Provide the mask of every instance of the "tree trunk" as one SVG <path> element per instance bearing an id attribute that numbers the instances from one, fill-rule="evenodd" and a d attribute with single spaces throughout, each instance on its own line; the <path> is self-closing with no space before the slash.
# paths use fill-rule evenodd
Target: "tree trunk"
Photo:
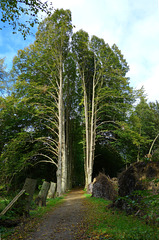
<path id="1" fill-rule="evenodd" d="M 66 191 L 67 187 L 67 169 L 68 171 L 67 167 L 68 169 L 67 162 L 66 146 L 65 127 L 65 118 L 64 109 L 64 105 L 63 103 L 63 108 L 62 123 L 62 128 L 63 126 L 62 130 L 63 134 L 62 132 L 62 193 L 64 193 Z"/>
<path id="2" fill-rule="evenodd" d="M 90 155 L 89 146 L 90 148 L 89 143 L 89 139 L 90 141 L 89 135 L 90 137 L 89 130 L 89 122 L 88 105 L 87 95 L 85 83 L 84 72 L 83 74 L 83 83 L 84 99 L 84 105 L 85 121 L 85 129 L 86 143 L 84 151 L 85 151 L 85 187 L 87 190 L 88 186 L 88 177 L 89 161 L 89 153 Z"/>
<path id="3" fill-rule="evenodd" d="M 67 89 L 67 98 L 66 115 L 66 148 L 67 164 L 67 189 L 71 189 L 72 187 L 72 142 L 70 138 L 70 123 L 71 125 L 70 116 L 70 105 L 68 95 L 69 97 L 69 82 L 68 80 Z"/>
<path id="4" fill-rule="evenodd" d="M 95 139 L 95 80 L 93 76 L 93 80 L 92 97 L 91 110 L 91 114 L 90 131 L 90 142 L 89 140 L 90 145 L 89 150 L 90 151 L 89 156 L 89 161 L 88 178 L 88 186 L 92 181 L 93 166 L 94 160 L 94 151 L 95 145 L 94 147 Z"/>
<path id="5" fill-rule="evenodd" d="M 59 90 L 58 103 L 58 107 L 59 125 L 59 135 L 58 152 L 58 161 L 57 178 L 57 196 L 61 196 L 62 192 L 63 192 L 64 186 L 62 183 L 63 171 L 63 167 L 64 167 L 62 162 L 64 158 L 64 138 L 63 136 L 64 132 L 63 116 L 64 112 L 63 105 L 63 86 L 62 69 L 62 54 L 60 57 L 59 75 Z"/>
<path id="6" fill-rule="evenodd" d="M 86 89 L 85 85 L 84 87 L 84 99 L 85 117 L 86 135 L 86 151 L 85 168 L 85 187 L 87 190 L 89 185 L 92 181 L 93 168 L 94 158 L 95 145 L 96 129 L 96 114 L 95 95 L 95 75 L 93 78 L 92 97 L 91 105 L 89 111 L 88 110 L 88 103 Z M 84 79 L 83 82 L 84 84 Z"/>

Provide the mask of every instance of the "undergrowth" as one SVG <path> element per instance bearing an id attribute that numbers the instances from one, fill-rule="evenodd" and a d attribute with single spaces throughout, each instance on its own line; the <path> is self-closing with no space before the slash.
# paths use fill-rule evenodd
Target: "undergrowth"
<path id="1" fill-rule="evenodd" d="M 85 197 L 84 202 L 86 209 L 84 219 L 83 228 L 85 229 L 85 233 L 86 238 L 81 239 L 90 239 L 94 240 L 97 239 L 120 240 L 124 239 L 127 240 L 159 240 L 159 227 L 147 224 L 146 224 L 144 220 L 139 219 L 135 216 L 129 215 L 121 211 L 109 207 L 111 202 L 112 201 L 107 201 L 103 199 L 94 198 L 87 194 L 85 194 L 86 198 Z M 43 215 L 50 211 L 60 203 L 62 202 L 62 198 L 57 198 L 53 199 L 47 200 L 47 204 L 46 207 L 37 207 L 32 203 L 32 209 L 30 212 L 30 218 L 26 223 L 22 224 L 14 229 L 7 230 L 3 228 L 1 230 L 2 235 L 2 239 L 11 239 L 9 240 L 25 239 L 31 231 L 35 230 L 37 224 L 41 222 Z"/>
<path id="2" fill-rule="evenodd" d="M 36 226 L 39 222 L 41 220 L 42 220 L 43 215 L 50 211 L 63 201 L 63 197 L 58 197 L 60 198 L 48 199 L 45 207 L 37 207 L 33 201 L 32 203 L 30 213 L 30 218 L 26 219 L 19 219 L 21 222 L 20 226 L 18 226 L 15 228 L 11 228 L 1 227 L 0 225 L 0 234 L 1 238 L 0 239 L 6 239 L 6 240 L 10 239 L 15 240 L 19 239 L 23 239 L 28 233 L 29 232 L 33 231 Z M 9 220 L 13 220 L 17 219 L 17 217 L 12 209 L 5 214 L 5 215 L 0 217 L 0 219 Z M 0 206 L 4 208 L 7 205 L 8 201 L 6 201 L 4 205 L 3 201 L 0 201 Z M 22 229 L 22 230 L 19 229 L 23 228 Z"/>
<path id="3" fill-rule="evenodd" d="M 63 198 L 64 197 L 60 197 L 52 199 L 47 199 L 46 206 L 44 207 L 37 207 L 33 204 L 34 207 L 32 208 L 35 208 L 30 211 L 30 216 L 33 217 L 39 218 L 45 214 L 45 213 L 50 211 L 53 207 L 57 206 L 58 204 L 62 202 Z"/>
<path id="4" fill-rule="evenodd" d="M 152 226 L 148 225 L 143 221 L 134 216 L 128 216 L 123 212 L 108 207 L 110 203 L 110 201 L 89 197 L 87 194 L 86 204 L 88 207 L 88 213 L 86 218 L 85 221 L 87 224 L 87 231 L 88 239 L 98 239 L 121 240 L 123 239 L 128 240 L 158 240 L 159 238 L 159 230 L 156 226 Z"/>
<path id="5" fill-rule="evenodd" d="M 118 197 L 117 201 L 122 203 L 125 209 L 125 210 L 128 214 L 132 213 L 144 220 L 148 223 L 151 224 L 158 226 L 159 226 L 159 194 L 153 194 L 151 191 L 147 190 L 139 190 L 132 192 L 133 193 L 129 196 L 122 197 Z"/>

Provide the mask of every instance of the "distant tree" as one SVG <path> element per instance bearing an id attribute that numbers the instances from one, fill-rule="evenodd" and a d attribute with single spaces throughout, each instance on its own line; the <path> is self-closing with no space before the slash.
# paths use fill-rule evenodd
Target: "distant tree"
<path id="1" fill-rule="evenodd" d="M 149 153 L 149 150 L 153 141 L 156 137 L 159 132 L 158 130 L 159 128 L 159 119 L 158 102 L 154 103 L 148 103 L 143 88 L 142 88 L 137 91 L 136 101 L 137 103 L 129 113 L 127 119 L 127 121 L 120 122 L 120 127 L 116 130 L 115 130 L 117 141 L 114 143 L 124 157 L 125 159 L 125 164 L 137 161 L 143 160 L 145 156 Z M 156 139 L 155 144 L 153 148 L 154 151 L 158 143 L 158 139 Z"/>
<path id="2" fill-rule="evenodd" d="M 36 131 L 32 132 L 30 127 L 34 128 L 37 122 L 37 127 L 40 123 L 35 121 L 32 114 L 31 109 L 29 106 L 23 104 L 16 99 L 13 94 L 6 97 L 0 97 L 0 167 L 1 171 L 0 172 L 0 176 L 1 182 L 5 184 L 9 187 L 12 182 L 13 178 L 19 174 L 23 169 L 26 169 L 27 165 L 31 163 L 31 157 L 36 153 L 32 151 L 35 145 L 38 145 L 37 142 L 32 141 L 37 133 Z"/>
<path id="3" fill-rule="evenodd" d="M 9 85 L 8 87 L 9 79 L 8 80 L 9 75 L 8 72 L 6 70 L 5 63 L 4 65 L 5 59 L 6 58 L 2 58 L 2 60 L 0 57 L 0 92 L 1 96 L 8 93 Z"/>
<path id="4" fill-rule="evenodd" d="M 47 1 L 43 3 L 41 0 L 1 0 L 0 3 L 0 11 L 1 9 L 0 16 L 1 20 L 4 24 L 4 26 L 0 29 L 4 28 L 6 23 L 7 23 L 12 26 L 13 32 L 14 33 L 15 33 L 19 30 L 22 34 L 25 39 L 26 35 L 30 33 L 30 30 L 34 25 L 35 24 L 39 23 L 38 13 L 43 12 L 50 14 L 51 8 L 49 10 Z M 28 17 L 26 16 L 30 17 L 25 21 L 22 20 L 22 17 Z"/>

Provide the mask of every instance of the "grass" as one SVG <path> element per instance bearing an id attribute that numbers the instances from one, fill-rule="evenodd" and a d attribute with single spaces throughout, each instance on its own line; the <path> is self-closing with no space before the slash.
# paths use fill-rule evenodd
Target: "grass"
<path id="1" fill-rule="evenodd" d="M 46 213 L 50 211 L 60 203 L 62 202 L 63 198 L 64 197 L 59 197 L 57 198 L 51 199 L 47 199 L 46 204 L 46 206 L 44 207 L 35 207 L 35 205 L 32 206 L 33 209 L 34 207 L 34 209 L 30 211 L 30 216 L 33 217 L 39 218 L 41 217 Z"/>
<path id="2" fill-rule="evenodd" d="M 132 216 L 128 216 L 124 213 L 107 207 L 110 203 L 110 201 L 108 201 L 101 199 L 94 198 L 87 196 L 86 200 L 86 204 L 88 208 L 88 212 L 87 216 L 85 220 L 87 224 L 87 234 L 90 239 L 99 239 L 122 240 L 122 239 L 129 240 L 158 240 L 159 238 L 159 228 L 148 225 L 136 217 Z"/>
<path id="3" fill-rule="evenodd" d="M 5 208 L 10 201 L 8 199 L 0 197 L 0 212 Z"/>
<path id="4" fill-rule="evenodd" d="M 24 223 L 26 224 L 21 224 L 19 228 L 19 226 L 15 228 L 10 228 L 0 227 L 0 232 L 2 239 L 10 239 L 14 240 L 26 238 L 30 231 L 31 232 L 32 232 L 40 221 L 42 221 L 42 217 L 47 213 L 51 211 L 62 202 L 63 198 L 64 197 L 58 197 L 60 198 L 48 199 L 45 207 L 37 207 L 33 202 L 32 204 L 30 212 L 30 218 Z M 14 211 L 10 210 L 3 216 L 0 218 L 7 219 L 15 219 Z M 2 198 L 1 200 L 0 198 L 0 209 L 4 209 L 7 203 L 6 200 L 4 203 Z"/>
<path id="5" fill-rule="evenodd" d="M 85 194 L 86 198 L 84 200 L 85 208 L 86 206 L 85 217 L 83 227 L 86 232 L 87 238 L 83 239 L 97 239 L 120 240 L 124 239 L 127 240 L 159 240 L 159 229 L 155 226 L 147 225 L 144 221 L 140 220 L 136 217 L 132 216 L 128 216 L 124 213 L 115 209 L 109 208 L 108 205 L 112 202 L 101 199 L 94 198 L 87 194 Z M 37 207 L 33 204 L 30 212 L 31 218 L 23 225 L 14 229 L 7 230 L 1 227 L 2 239 L 8 239 L 12 240 L 23 239 L 27 238 L 29 232 L 33 231 L 36 227 L 43 219 L 42 217 L 48 212 L 49 212 L 57 206 L 62 202 L 63 198 L 56 198 L 47 200 L 47 204 L 46 207 Z M 0 206 L 4 206 L 4 202 L 0 200 Z"/>

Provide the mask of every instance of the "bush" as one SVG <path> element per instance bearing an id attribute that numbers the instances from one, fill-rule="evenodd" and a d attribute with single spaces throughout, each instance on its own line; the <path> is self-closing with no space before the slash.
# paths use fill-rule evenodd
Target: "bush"
<path id="1" fill-rule="evenodd" d="M 134 192 L 130 194 L 132 195 L 128 195 L 124 197 L 119 197 L 115 203 L 115 207 L 116 206 L 126 211 L 127 214 L 134 214 L 145 220 L 146 222 L 154 225 L 159 225 L 159 211 L 158 213 L 159 205 L 159 194 L 152 194 L 152 192 L 147 190 L 139 190 Z"/>

